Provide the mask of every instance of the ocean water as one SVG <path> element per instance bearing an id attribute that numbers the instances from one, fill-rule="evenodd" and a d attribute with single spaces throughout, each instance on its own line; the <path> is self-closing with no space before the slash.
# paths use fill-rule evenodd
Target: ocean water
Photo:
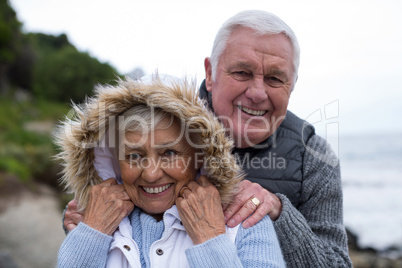
<path id="1" fill-rule="evenodd" d="M 358 242 L 361 247 L 370 247 L 380 250 L 386 250 L 392 247 L 398 248 L 402 254 L 402 133 L 399 134 L 371 135 L 341 136 L 339 140 L 339 156 L 341 163 L 342 181 L 344 193 L 344 222 L 347 228 L 358 236 Z"/>

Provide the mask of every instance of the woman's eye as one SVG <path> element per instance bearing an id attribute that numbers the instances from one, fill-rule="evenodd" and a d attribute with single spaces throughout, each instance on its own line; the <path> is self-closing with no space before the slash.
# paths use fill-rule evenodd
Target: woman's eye
<path id="1" fill-rule="evenodd" d="M 131 161 L 138 161 L 141 157 L 141 155 L 137 153 L 132 153 L 128 155 L 128 159 Z"/>
<path id="2" fill-rule="evenodd" d="M 169 150 L 171 149 L 167 150 L 164 152 L 165 157 L 166 156 L 176 156 L 177 154 L 178 153 L 174 150 Z"/>

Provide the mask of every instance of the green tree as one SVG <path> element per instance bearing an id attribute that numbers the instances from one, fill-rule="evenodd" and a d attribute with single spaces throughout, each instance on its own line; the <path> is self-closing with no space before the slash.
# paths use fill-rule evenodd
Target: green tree
<path id="1" fill-rule="evenodd" d="M 10 67 L 15 61 L 17 57 L 18 51 L 20 49 L 20 45 L 21 31 L 20 33 L 21 23 L 17 19 L 15 11 L 12 9 L 7 0 L 0 0 L 0 92 L 5 90 L 5 88 L 8 82 L 8 71 Z"/>
<path id="2" fill-rule="evenodd" d="M 8 73 L 8 78 L 12 84 L 23 88 L 31 91 L 33 84 L 33 73 L 34 67 L 37 62 L 37 57 L 35 52 L 25 35 L 23 36 L 21 45 L 19 50 L 14 61 L 10 66 Z"/>
<path id="3" fill-rule="evenodd" d="M 109 83 L 116 79 L 117 72 L 113 67 L 106 63 L 102 63 L 85 52 L 79 52 L 69 41 L 66 35 L 62 34 L 58 36 L 48 35 L 41 33 L 30 33 L 26 36 L 35 52 L 35 62 L 33 76 L 33 90 L 35 97 L 52 100 L 67 102 L 71 100 L 75 102 L 82 102 L 84 97 L 92 93 L 94 85 L 98 83 Z"/>
<path id="4" fill-rule="evenodd" d="M 26 36 L 29 42 L 32 46 L 40 58 L 41 57 L 45 57 L 49 54 L 66 47 L 73 47 L 73 46 L 69 41 L 67 35 L 63 34 L 61 34 L 58 36 L 49 35 L 41 33 L 27 33 Z"/>

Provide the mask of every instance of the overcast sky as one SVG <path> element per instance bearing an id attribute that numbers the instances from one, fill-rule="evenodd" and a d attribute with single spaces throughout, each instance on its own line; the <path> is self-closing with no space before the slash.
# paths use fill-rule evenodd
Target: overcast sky
<path id="1" fill-rule="evenodd" d="M 204 76 L 203 62 L 205 57 L 209 55 L 216 32 L 224 21 L 239 11 L 247 9 L 261 9 L 274 13 L 284 19 L 294 30 L 299 40 L 301 48 L 301 65 L 299 71 L 299 79 L 291 98 L 289 108 L 302 118 L 314 123 L 321 135 L 347 134 L 376 133 L 384 130 L 388 132 L 402 131 L 401 111 L 402 105 L 402 26 L 402 1 L 395 0 L 281 1 L 266 0 L 262 1 L 208 0 L 200 1 L 136 0 L 9 0 L 23 26 L 24 32 L 41 32 L 51 34 L 67 33 L 70 41 L 81 51 L 86 51 L 103 62 L 108 62 L 122 73 L 127 73 L 140 66 L 148 75 L 155 70 L 180 77 L 184 75 L 196 76 L 200 84 Z"/>

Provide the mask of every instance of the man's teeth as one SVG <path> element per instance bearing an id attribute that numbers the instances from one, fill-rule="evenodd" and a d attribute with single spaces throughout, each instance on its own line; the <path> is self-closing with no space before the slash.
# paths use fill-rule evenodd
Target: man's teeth
<path id="1" fill-rule="evenodd" d="M 238 108 L 244 112 L 249 114 L 257 116 L 261 116 L 265 114 L 266 112 L 266 110 L 254 110 L 238 105 Z"/>
<path id="2" fill-rule="evenodd" d="M 167 184 L 167 185 L 160 187 L 143 187 L 144 191 L 151 194 L 157 194 L 162 192 L 168 189 L 172 184 Z"/>

